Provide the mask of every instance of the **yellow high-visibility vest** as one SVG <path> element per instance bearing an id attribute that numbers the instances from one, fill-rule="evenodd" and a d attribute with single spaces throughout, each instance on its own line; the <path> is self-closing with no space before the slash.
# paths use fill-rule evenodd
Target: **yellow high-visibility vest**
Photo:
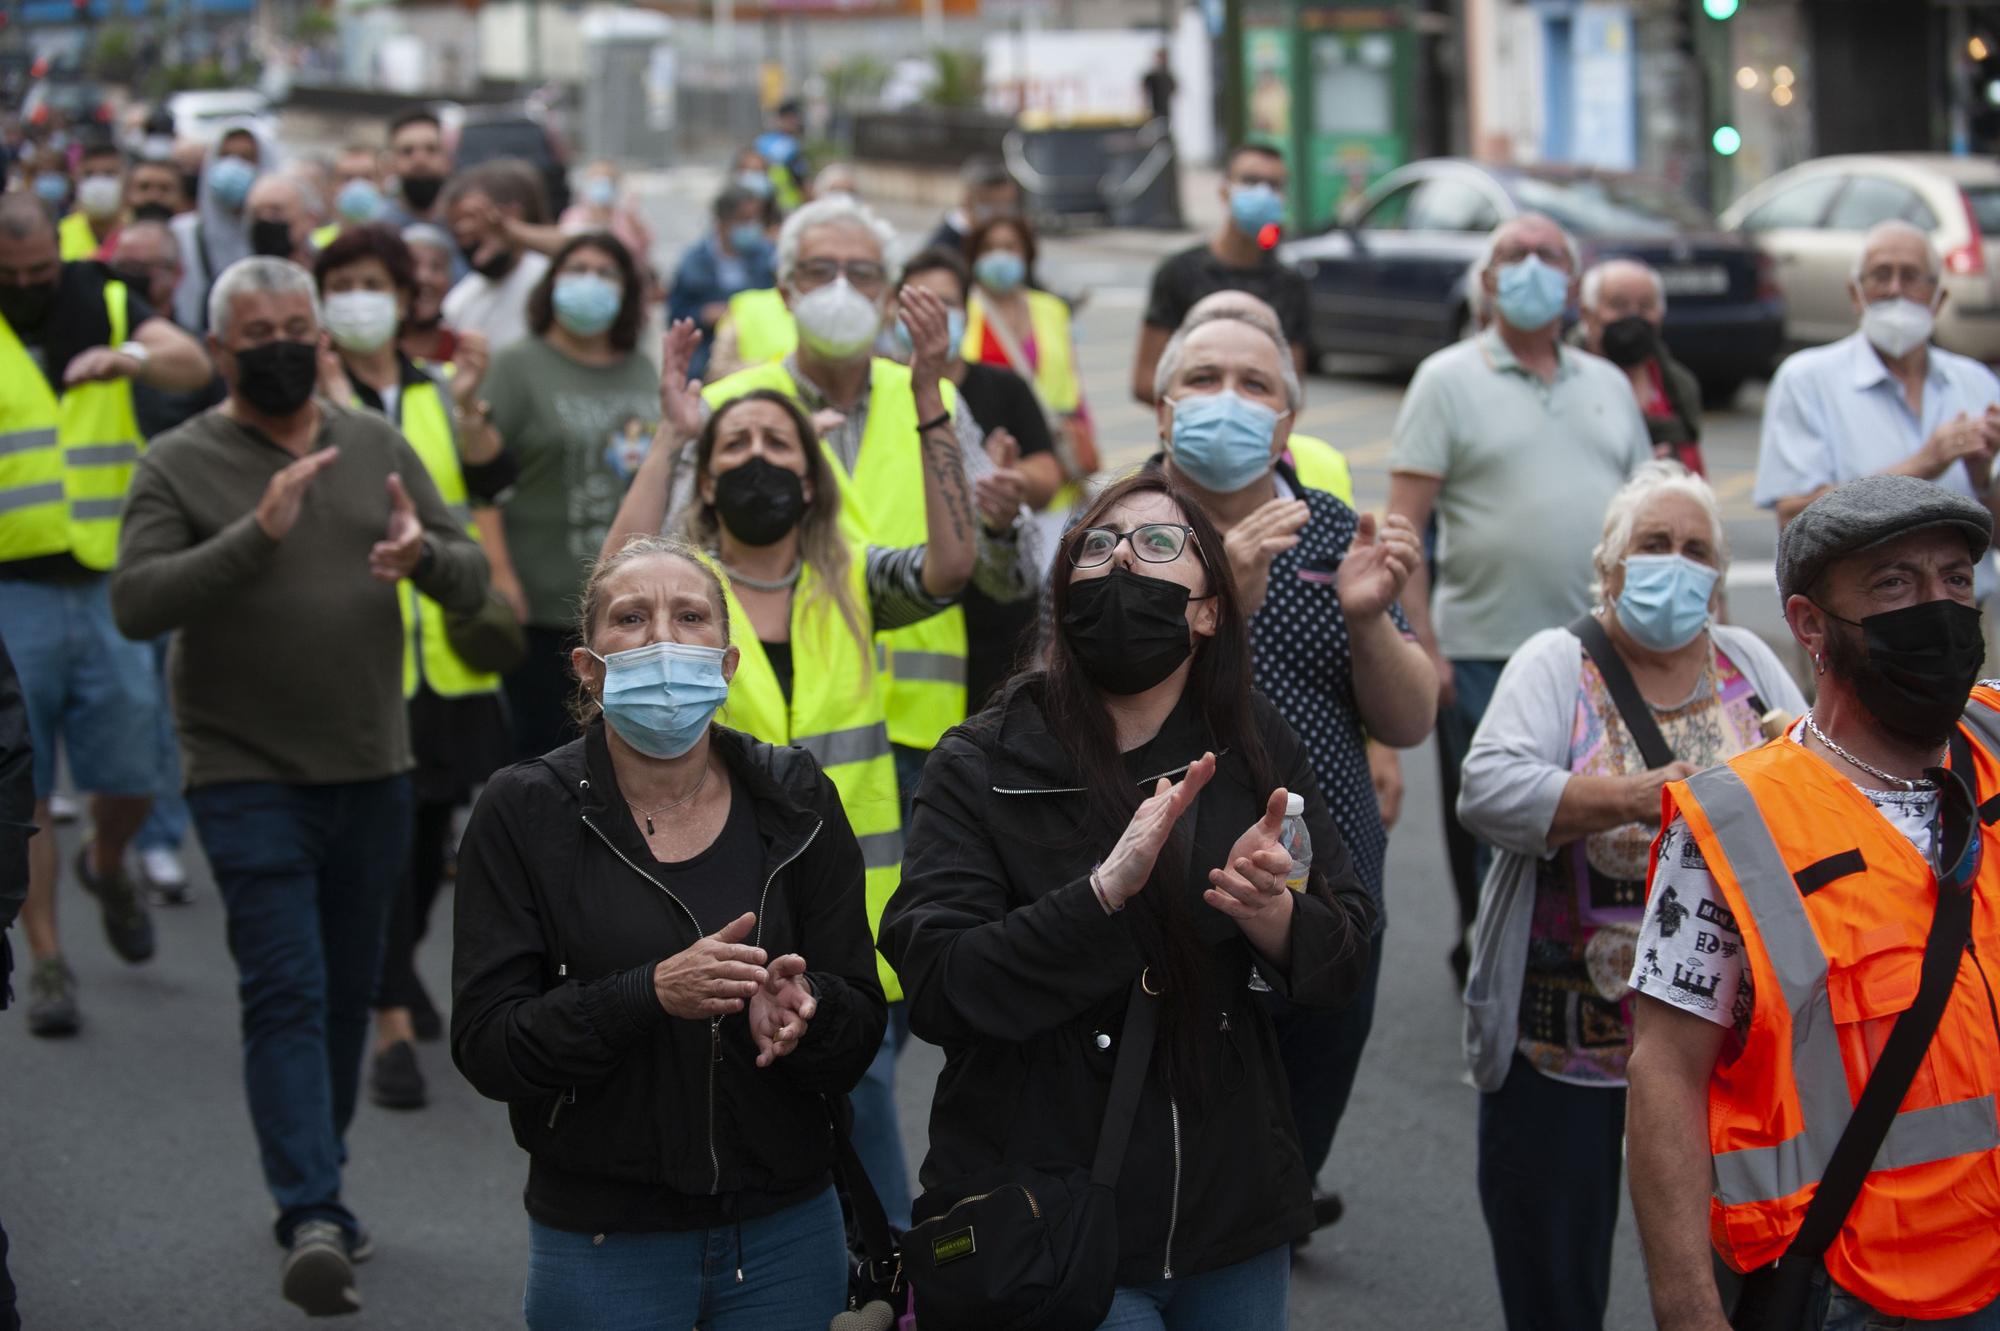
<path id="1" fill-rule="evenodd" d="M 456 698 L 498 692 L 500 676 L 471 669 L 453 650 L 445 630 L 445 612 L 437 602 L 419 592 L 412 580 L 404 579 L 398 588 L 405 634 L 403 683 L 405 698 L 415 697 L 420 681 L 441 697 Z M 398 398 L 397 424 L 424 466 L 447 507 L 475 541 L 480 535 L 470 516 L 468 495 L 447 409 L 436 382 L 404 384 Z"/>
<path id="2" fill-rule="evenodd" d="M 856 642 L 832 598 L 820 593 L 819 571 L 808 564 L 803 568 L 792 599 L 789 629 L 794 668 L 789 704 L 755 632 L 739 632 L 735 639 L 741 658 L 719 721 L 768 743 L 795 746 L 810 752 L 835 786 L 864 858 L 867 913 L 872 935 L 878 937 L 883 910 L 899 883 L 903 839 L 896 771 L 887 728 L 883 680 L 876 670 L 873 647 Z M 866 626 L 868 612 L 864 545 L 850 541 L 849 588 Z M 897 977 L 878 950 L 875 960 L 886 999 L 893 1003 L 903 997 Z M 731 623 L 745 627 L 751 622 L 724 573 L 722 577 Z"/>
<path id="3" fill-rule="evenodd" d="M 73 385 L 58 395 L 4 317 L 0 315 L 0 562 L 67 553 L 86 568 L 107 572 L 115 564 L 122 509 L 136 463 L 144 448 L 127 379 Z M 117 346 L 127 340 L 127 290 L 122 282 L 106 281 L 103 290 L 111 333 L 106 345 Z"/>
<path id="4" fill-rule="evenodd" d="M 1049 410 L 1066 414 L 1076 411 L 1083 397 L 1073 361 L 1071 315 L 1068 305 L 1060 297 L 1032 289 L 1025 292 L 1035 346 L 1036 365 L 1033 379 L 1037 390 Z M 966 332 L 962 347 L 963 358 L 970 362 L 980 362 L 988 314 L 980 294 L 976 289 L 968 303 Z"/>
<path id="5" fill-rule="evenodd" d="M 781 361 L 796 349 L 798 341 L 796 325 L 780 291 L 774 288 L 761 288 L 742 291 L 731 297 L 723 321 L 735 327 L 738 358 L 745 367 Z"/>
<path id="6" fill-rule="evenodd" d="M 332 222 L 315 229 L 310 235 L 310 243 L 312 250 L 316 253 L 324 250 L 338 238 L 342 231 L 342 223 Z"/>
<path id="7" fill-rule="evenodd" d="M 767 165 L 766 172 L 773 185 L 777 204 L 781 210 L 788 213 L 798 208 L 803 201 L 802 193 L 789 168 L 781 163 L 774 162 Z"/>
<path id="8" fill-rule="evenodd" d="M 856 469 L 851 477 L 830 447 L 824 451 L 840 489 L 843 531 L 853 542 L 888 547 L 918 546 L 928 541 L 923 471 L 910 369 L 893 361 L 877 357 L 871 362 L 870 401 Z M 890 737 L 895 744 L 928 751 L 946 731 L 965 719 L 967 641 L 963 608 L 955 605 L 937 615 L 876 637 L 887 650 L 887 716 Z M 711 409 L 755 389 L 774 389 L 797 399 L 797 385 L 781 363 L 747 367 L 702 390 Z M 955 405 L 955 387 L 946 381 L 939 386 L 947 410 Z"/>
<path id="9" fill-rule="evenodd" d="M 1288 448 L 1294 468 L 1302 485 L 1336 495 L 1352 509 L 1353 505 L 1353 488 L 1350 470 L 1344 455 L 1324 440 L 1294 432 L 1289 437 Z"/>
<path id="10" fill-rule="evenodd" d="M 58 225 L 59 257 L 65 263 L 90 260 L 97 254 L 102 244 L 88 216 L 80 211 L 73 211 L 61 219 Z"/>

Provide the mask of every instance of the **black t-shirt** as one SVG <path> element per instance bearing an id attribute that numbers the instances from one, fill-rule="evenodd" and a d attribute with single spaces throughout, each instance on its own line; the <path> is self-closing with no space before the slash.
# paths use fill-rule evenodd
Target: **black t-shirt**
<path id="1" fill-rule="evenodd" d="M 792 647 L 789 640 L 778 642 L 759 639 L 760 645 L 775 676 L 782 695 L 788 704 L 792 698 L 794 671 Z"/>
<path id="2" fill-rule="evenodd" d="M 967 680 L 969 712 L 978 712 L 1013 671 L 1024 650 L 1033 647 L 1038 611 L 1035 597 L 1012 603 L 994 602 L 970 582 L 960 597 L 966 613 L 968 647 Z M 1015 437 L 1023 457 L 1052 451 L 1053 443 L 1045 418 L 1031 388 L 1017 373 L 1000 366 L 970 363 L 959 391 L 960 401 L 985 433 L 1004 427 Z"/>
<path id="3" fill-rule="evenodd" d="M 958 390 L 959 398 L 985 433 L 1006 428 L 1016 440 L 1022 457 L 1052 451 L 1053 443 L 1046 420 L 1030 386 L 1019 375 L 1003 366 L 973 363 L 967 365 L 965 378 Z"/>
<path id="4" fill-rule="evenodd" d="M 1220 290 L 1240 290 L 1256 296 L 1273 306 L 1289 342 L 1304 345 L 1308 334 L 1308 288 L 1304 278 L 1267 252 L 1260 264 L 1245 269 L 1225 265 L 1204 242 L 1164 260 L 1155 272 L 1143 323 L 1171 331 L 1179 328 L 1189 309 L 1198 301 Z"/>
<path id="5" fill-rule="evenodd" d="M 1153 118 L 1165 118 L 1170 116 L 1173 97 L 1178 83 L 1170 72 L 1156 68 L 1149 71 L 1142 79 L 1142 84 Z"/>
<path id="6" fill-rule="evenodd" d="M 741 915 L 758 911 L 763 884 L 763 853 L 756 824 L 754 802 L 746 786 L 731 771 L 731 807 L 721 831 L 708 847 L 687 860 L 672 863 L 655 860 L 655 877 L 690 909 L 704 935 L 713 933 Z"/>

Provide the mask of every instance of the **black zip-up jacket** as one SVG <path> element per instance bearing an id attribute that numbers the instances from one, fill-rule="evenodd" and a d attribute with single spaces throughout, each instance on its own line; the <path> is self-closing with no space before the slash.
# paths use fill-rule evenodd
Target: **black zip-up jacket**
<path id="1" fill-rule="evenodd" d="M 801 1044 L 769 1068 L 759 1069 L 745 1014 L 691 1021 L 668 1016 L 652 988 L 654 966 L 700 938 L 694 916 L 648 872 L 655 862 L 617 789 L 600 721 L 581 739 L 494 775 L 474 811 L 461 844 L 455 906 L 452 1047 L 455 1064 L 480 1093 L 507 1102 L 516 1141 L 532 1155 L 525 1205 L 536 1221 L 576 1232 L 694 1228 L 768 1215 L 827 1187 L 835 1155 L 830 1103 L 858 1083 L 879 1046 L 886 1018 L 865 908 L 862 857 L 834 786 L 802 749 L 772 746 L 717 725 L 712 739 L 754 803 L 763 862 L 716 868 L 756 876 L 763 886 L 755 944 L 774 956 L 795 951 L 805 958 L 818 1009 Z"/>
<path id="2" fill-rule="evenodd" d="M 903 981 L 913 1031 L 948 1053 L 932 1107 L 930 1151 L 920 1176 L 925 1189 L 948 1188 L 998 1164 L 1091 1166 L 1130 989 L 1142 968 L 1129 910 L 1107 915 L 1087 879 L 1115 842 L 1078 844 L 1084 804 L 1077 769 L 1047 729 L 1031 680 L 973 721 L 947 734 L 928 760 L 908 837 L 901 884 L 882 918 L 881 946 Z M 1301 1236 L 1312 1227 L 1310 1195 L 1272 1024 L 1250 982 L 1256 955 L 1233 921 L 1201 900 L 1209 869 L 1222 865 L 1237 838 L 1262 816 L 1271 790 L 1254 786 L 1246 759 L 1209 735 L 1184 701 L 1153 741 L 1127 756 L 1127 770 L 1149 794 L 1158 776 L 1178 777 L 1206 748 L 1219 753 L 1217 773 L 1182 820 L 1195 826 L 1184 887 L 1212 970 L 1215 1009 L 1203 1096 L 1175 1089 L 1166 1070 L 1166 1027 L 1137 1113 L 1117 1192 L 1121 1234 L 1119 1282 L 1129 1284 L 1219 1269 Z M 1337 1007 L 1352 999 L 1363 979 L 1374 912 L 1315 784 L 1304 745 L 1265 698 L 1254 694 L 1254 718 L 1278 781 L 1303 796 L 1316 869 L 1328 880 L 1332 902 L 1308 893 L 1295 899 L 1288 971 L 1258 966 L 1270 986 L 1302 1006 Z"/>

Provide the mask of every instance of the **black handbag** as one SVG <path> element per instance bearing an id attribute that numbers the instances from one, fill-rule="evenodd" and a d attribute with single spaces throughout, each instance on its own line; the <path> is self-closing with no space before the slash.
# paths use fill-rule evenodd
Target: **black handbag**
<path id="1" fill-rule="evenodd" d="M 903 1270 L 915 1292 L 917 1315 L 924 1331 L 1093 1331 L 1108 1315 L 1115 1293 L 1120 1241 L 1115 1190 L 1158 1033 L 1157 999 L 1146 990 L 1144 974 L 1133 985 L 1093 1164 L 1088 1171 L 1072 1166 L 1002 1165 L 924 1195 L 915 1205 L 919 1220 L 903 1238 Z"/>
<path id="2" fill-rule="evenodd" d="M 1938 885 L 1934 918 L 1924 952 L 1916 1000 L 1896 1020 L 1793 1239 L 1778 1260 L 1745 1276 L 1730 1321 L 1733 1331 L 1819 1331 L 1826 1313 L 1831 1284 L 1821 1274 L 1822 1255 L 1842 1228 L 1942 1019 L 1971 933 L 1973 893 L 1983 846 L 1974 793 L 1960 778 L 1973 772 L 1970 745 L 1960 731 L 1950 740 L 1951 769 L 1930 771 L 1941 792 L 1941 820 L 1934 838 L 1933 859 Z"/>

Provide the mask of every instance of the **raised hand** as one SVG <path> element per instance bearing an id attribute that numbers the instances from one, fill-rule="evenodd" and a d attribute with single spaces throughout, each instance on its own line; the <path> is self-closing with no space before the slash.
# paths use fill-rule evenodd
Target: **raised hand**
<path id="1" fill-rule="evenodd" d="M 490 361 L 488 341 L 483 334 L 473 331 L 459 332 L 453 363 L 455 370 L 450 381 L 451 394 L 460 411 L 469 414 L 483 414 L 479 394 Z"/>
<path id="2" fill-rule="evenodd" d="M 369 562 L 371 574 L 378 580 L 392 582 L 407 578 L 414 572 L 421 557 L 423 529 L 414 504 L 404 487 L 399 474 L 391 473 L 387 480 L 390 508 L 385 537 L 371 548 Z"/>
<path id="3" fill-rule="evenodd" d="M 682 443 L 691 440 L 700 433 L 703 422 L 700 382 L 691 377 L 689 368 L 701 342 L 701 330 L 692 319 L 684 318 L 672 324 L 662 336 L 662 364 L 660 382 L 661 419 Z"/>
<path id="4" fill-rule="evenodd" d="M 1268 589 L 1270 568 L 1274 557 L 1297 544 L 1299 533 L 1310 519 L 1310 510 L 1304 501 L 1274 498 L 1261 505 L 1238 523 L 1225 538 L 1225 547 L 1245 616 L 1253 614 L 1260 608 Z"/>
<path id="5" fill-rule="evenodd" d="M 1336 573 L 1336 586 L 1345 618 L 1356 624 L 1384 613 L 1399 598 L 1412 573 L 1420 566 L 1423 555 L 1420 541 L 1413 525 L 1402 515 L 1391 514 L 1378 523 L 1373 514 L 1361 514 L 1356 533 Z"/>
<path id="6" fill-rule="evenodd" d="M 1209 872 L 1211 887 L 1204 892 L 1204 901 L 1236 921 L 1260 952 L 1280 959 L 1293 905 L 1285 880 L 1292 861 L 1280 838 L 1288 792 L 1282 787 L 1271 792 L 1264 815 L 1238 838 L 1223 866 Z"/>
<path id="7" fill-rule="evenodd" d="M 1179 784 L 1160 777 L 1153 794 L 1139 805 L 1119 840 L 1094 873 L 1097 888 L 1111 908 L 1117 909 L 1146 885 L 1159 854 L 1175 824 L 1214 774 L 1216 763 L 1213 753 L 1206 753 L 1190 766 Z"/>
<path id="8" fill-rule="evenodd" d="M 975 500 L 987 531 L 1004 533 L 1012 524 L 1026 496 L 1026 479 L 1018 469 L 1019 447 L 1012 434 L 1003 427 L 990 432 L 985 442 L 985 451 L 997 470 L 980 477 L 974 487 Z"/>
<path id="9" fill-rule="evenodd" d="M 911 370 L 914 384 L 927 385 L 939 382 L 952 358 L 953 349 L 950 345 L 948 311 L 942 299 L 921 285 L 905 285 L 900 296 L 904 323 L 909 333 L 912 346 Z"/>
<path id="10" fill-rule="evenodd" d="M 282 468 L 271 477 L 255 511 L 255 519 L 268 537 L 275 541 L 284 539 L 296 524 L 306 493 L 315 477 L 337 461 L 339 447 L 330 447 L 315 452 Z"/>
<path id="11" fill-rule="evenodd" d="M 750 1033 L 758 1049 L 757 1066 L 765 1067 L 796 1049 L 816 1012 L 816 999 L 804 978 L 805 960 L 797 954 L 785 954 L 771 961 L 764 983 L 750 999 L 749 1018 Z"/>
<path id="12" fill-rule="evenodd" d="M 755 929 L 756 915 L 746 912 L 712 935 L 702 938 L 689 948 L 658 963 L 653 973 L 654 991 L 663 1009 L 674 1017 L 692 1020 L 740 1012 L 767 982 L 766 955 L 763 949 L 743 944 Z"/>

